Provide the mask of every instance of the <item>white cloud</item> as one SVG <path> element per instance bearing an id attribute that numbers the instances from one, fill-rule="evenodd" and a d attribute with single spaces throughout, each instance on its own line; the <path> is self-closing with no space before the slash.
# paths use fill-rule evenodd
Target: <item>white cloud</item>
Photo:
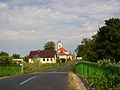
<path id="1" fill-rule="evenodd" d="M 8 7 L 8 5 L 6 3 L 0 2 L 0 9 L 3 9 Z"/>
<path id="2" fill-rule="evenodd" d="M 16 41 L 20 41 L 21 43 L 31 41 L 31 42 L 36 41 L 36 42 L 53 40 L 57 41 L 59 39 L 69 43 L 69 44 L 73 44 L 73 40 L 77 45 L 85 36 L 85 38 L 89 38 L 94 34 L 95 34 L 98 29 L 98 26 L 100 26 L 104 24 L 104 20 L 115 16 L 120 17 L 119 15 L 116 15 L 116 13 L 120 13 L 120 1 L 118 0 L 49 0 L 36 0 L 38 4 L 39 3 L 44 2 L 48 2 L 43 4 L 39 5 L 35 3 L 33 5 L 26 2 L 36 2 L 33 0 L 12 0 L 6 3 L 0 2 L 0 8 L 5 8 L 0 11 L 0 41 L 7 40 L 11 40 L 17 43 Z M 16 4 L 16 3 L 20 3 L 21 4 Z M 67 47 L 67 43 L 66 44 Z"/>

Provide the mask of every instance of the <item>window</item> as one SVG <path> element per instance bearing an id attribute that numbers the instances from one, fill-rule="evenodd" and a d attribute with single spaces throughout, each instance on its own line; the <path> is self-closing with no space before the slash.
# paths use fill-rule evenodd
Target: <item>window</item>
<path id="1" fill-rule="evenodd" d="M 42 60 L 45 61 L 45 59 Z"/>
<path id="2" fill-rule="evenodd" d="M 52 63 L 52 59 L 51 57 L 51 61 Z"/>
<path id="3" fill-rule="evenodd" d="M 47 60 L 48 61 L 49 61 L 48 57 Z"/>

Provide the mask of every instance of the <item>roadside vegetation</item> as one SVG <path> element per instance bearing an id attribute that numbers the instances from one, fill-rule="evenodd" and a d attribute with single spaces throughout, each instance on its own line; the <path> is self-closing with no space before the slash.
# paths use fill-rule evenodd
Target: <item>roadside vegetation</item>
<path id="1" fill-rule="evenodd" d="M 120 88 L 120 65 L 119 63 L 115 63 L 109 60 L 99 60 L 97 63 L 82 61 L 74 66 L 74 72 L 80 75 L 85 78 L 88 83 L 93 89 L 100 90 L 119 90 Z"/>
<path id="2" fill-rule="evenodd" d="M 92 36 L 92 39 L 87 38 L 83 38 L 83 39 L 80 46 L 79 44 L 76 49 L 77 56 L 82 57 L 82 59 L 82 63 L 80 60 L 80 63 L 74 66 L 76 67 L 72 70 L 75 72 L 84 77 L 88 82 L 91 87 L 96 89 L 97 90 L 120 90 L 120 19 L 118 18 L 112 18 L 108 20 L 105 20 L 105 25 L 101 27 L 99 27 L 99 29 L 96 34 Z M 85 62 L 83 62 L 83 61 L 87 61 Z"/>
<path id="3" fill-rule="evenodd" d="M 36 61 L 33 63 L 28 63 L 28 56 L 26 56 L 23 58 L 24 62 L 17 62 L 12 59 L 16 59 L 21 57 L 20 56 L 19 54 L 13 54 L 12 56 L 8 56 L 10 55 L 6 52 L 0 52 L 0 77 L 13 75 L 17 75 L 30 73 L 38 71 L 42 71 L 50 69 L 59 68 L 59 67 L 67 65 L 72 63 L 72 62 L 71 60 L 57 59 L 57 63 L 53 64 L 42 64 L 38 61 Z M 21 65 L 22 63 L 22 67 Z"/>
<path id="4" fill-rule="evenodd" d="M 39 61 L 35 61 L 34 63 L 23 63 L 24 69 L 24 73 L 29 73 L 37 71 L 44 71 L 45 70 L 57 68 L 71 64 L 73 62 L 71 60 L 67 60 L 66 62 L 56 62 L 58 63 L 52 64 L 40 64 Z M 59 61 L 61 59 L 57 60 Z"/>

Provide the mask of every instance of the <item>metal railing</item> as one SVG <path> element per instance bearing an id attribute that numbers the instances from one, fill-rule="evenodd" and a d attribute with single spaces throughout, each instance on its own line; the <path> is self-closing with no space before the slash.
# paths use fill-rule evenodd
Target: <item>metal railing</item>
<path id="1" fill-rule="evenodd" d="M 107 67 L 101 66 L 97 65 L 99 64 L 88 62 L 81 62 L 77 64 L 76 64 L 74 68 L 74 72 L 82 76 L 86 79 L 89 77 L 97 76 L 97 77 L 101 78 L 102 77 L 107 79 L 109 83 L 109 85 L 113 86 L 114 84 L 114 86 L 119 82 L 116 77 L 119 76 L 120 76 L 120 67 L 110 66 L 105 66 Z M 94 83 L 94 79 L 93 77 L 93 81 Z"/>

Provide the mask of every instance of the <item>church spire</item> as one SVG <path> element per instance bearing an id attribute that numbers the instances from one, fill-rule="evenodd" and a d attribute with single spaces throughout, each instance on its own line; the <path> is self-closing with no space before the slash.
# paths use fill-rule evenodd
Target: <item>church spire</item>
<path id="1" fill-rule="evenodd" d="M 57 43 L 57 50 L 63 47 L 62 44 L 63 43 L 59 40 Z"/>

